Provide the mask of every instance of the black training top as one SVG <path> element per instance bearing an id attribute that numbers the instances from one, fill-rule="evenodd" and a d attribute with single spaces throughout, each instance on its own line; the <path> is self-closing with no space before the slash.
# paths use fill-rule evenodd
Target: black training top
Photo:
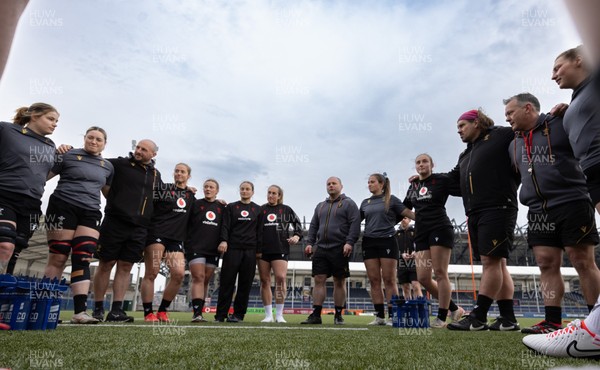
<path id="1" fill-rule="evenodd" d="M 221 241 L 226 241 L 228 244 L 228 248 L 237 249 L 257 249 L 258 217 L 260 209 L 259 205 L 253 202 L 246 204 L 238 201 L 228 205 L 225 209 L 225 215 L 223 221 L 223 226 L 221 230 Z"/>
<path id="2" fill-rule="evenodd" d="M 405 253 L 410 254 L 415 251 L 415 244 L 414 242 L 416 233 L 414 226 L 409 226 L 406 230 L 401 227 L 398 229 L 397 236 L 399 244 L 399 248 L 400 254 Z"/>
<path id="3" fill-rule="evenodd" d="M 161 182 L 160 172 L 154 166 L 154 161 L 146 165 L 136 161 L 131 152 L 128 158 L 123 157 L 108 159 L 112 164 L 115 172 L 108 196 L 105 211 L 105 215 L 117 217 L 122 219 L 135 225 L 144 226 L 149 226 L 153 210 L 153 191 Z"/>
<path id="4" fill-rule="evenodd" d="M 171 183 L 162 183 L 154 190 L 154 209 L 151 221 L 150 231 L 155 236 L 162 237 L 178 241 L 184 241 L 186 237 L 189 212 L 196 199 L 193 192 L 188 188 L 182 189 Z"/>
<path id="5" fill-rule="evenodd" d="M 282 204 L 273 206 L 265 203 L 260 210 L 258 225 L 258 245 L 263 254 L 289 254 L 290 246 L 287 239 L 294 235 L 296 235 L 302 238 L 302 227 L 299 218 L 289 206 Z M 290 228 L 293 229 L 293 234 L 290 236 Z"/>
<path id="6" fill-rule="evenodd" d="M 19 125 L 0 121 L 0 191 L 6 191 L 30 197 L 40 204 L 48 174 L 55 162 L 56 154 L 55 144 L 49 139 Z"/>
<path id="7" fill-rule="evenodd" d="M 468 143 L 466 150 L 460 154 L 456 167 L 447 174 L 452 181 L 460 184 L 460 193 L 462 197 L 466 215 L 483 210 L 502 209 L 517 209 L 517 189 L 520 179 L 511 162 L 508 152 L 510 144 L 514 137 L 514 133 L 510 127 L 497 127 L 493 126 L 484 132 L 472 143 Z M 450 195 L 460 195 L 454 193 Z"/>
<path id="8" fill-rule="evenodd" d="M 191 209 L 189 218 L 187 238 L 185 244 L 186 252 L 192 252 L 202 254 L 208 256 L 219 256 L 218 247 L 220 240 L 223 217 L 225 213 L 225 206 L 216 200 L 211 202 L 203 198 L 195 201 Z"/>
<path id="9" fill-rule="evenodd" d="M 458 190 L 453 182 L 446 175 L 434 173 L 425 179 L 415 179 L 410 185 L 403 203 L 408 208 L 415 209 L 416 218 L 415 222 L 416 240 L 420 240 L 429 232 L 441 228 L 452 227 L 445 208 L 446 201 L 451 192 Z"/>
<path id="10" fill-rule="evenodd" d="M 53 195 L 58 198 L 66 202 L 88 210 L 100 210 L 101 206 L 100 191 L 106 185 L 111 185 L 114 169 L 111 163 L 103 158 L 99 155 L 93 155 L 87 152 L 83 149 L 73 149 L 63 155 L 58 155 L 58 159 L 51 171 L 51 172 L 61 176 Z"/>

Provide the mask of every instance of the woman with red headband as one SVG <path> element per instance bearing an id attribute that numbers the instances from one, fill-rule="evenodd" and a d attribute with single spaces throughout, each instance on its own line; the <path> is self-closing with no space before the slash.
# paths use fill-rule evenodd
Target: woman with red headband
<path id="1" fill-rule="evenodd" d="M 459 184 L 468 221 L 468 229 L 475 256 L 480 257 L 483 265 L 479 293 L 474 310 L 462 320 L 448 325 L 448 329 L 469 331 L 486 330 L 519 330 L 520 328 L 514 316 L 513 303 L 514 285 L 506 266 L 506 262 L 511 249 L 518 208 L 516 192 L 520 179 L 512 164 L 509 154 L 509 147 L 515 135 L 510 127 L 495 127 L 493 121 L 480 110 L 468 110 L 460 116 L 457 123 L 458 134 L 463 142 L 467 143 L 467 149 L 460 154 L 457 166 L 447 174 L 455 184 Z M 488 328 L 487 313 L 495 298 L 498 304 L 501 315 Z"/>

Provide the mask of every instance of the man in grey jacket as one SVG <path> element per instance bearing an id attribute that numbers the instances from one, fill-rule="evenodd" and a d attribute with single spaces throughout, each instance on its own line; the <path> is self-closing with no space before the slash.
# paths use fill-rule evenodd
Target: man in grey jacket
<path id="1" fill-rule="evenodd" d="M 324 201 L 318 204 L 316 208 L 310 224 L 305 251 L 306 256 L 312 256 L 312 273 L 315 283 L 313 290 L 313 313 L 301 324 L 322 324 L 321 313 L 323 303 L 326 297 L 326 281 L 328 277 L 333 276 L 334 288 L 333 292 L 335 309 L 334 324 L 338 325 L 343 324 L 342 311 L 345 305 L 345 279 L 349 277 L 349 259 L 355 243 L 359 239 L 361 221 L 358 207 L 354 201 L 341 192 L 343 187 L 341 180 L 337 177 L 330 177 L 327 181 L 327 190 L 329 197 Z"/>
<path id="2" fill-rule="evenodd" d="M 511 146 L 510 155 L 521 176 L 520 202 L 529 207 L 528 218 L 528 244 L 532 248 L 541 273 L 541 283 L 545 309 L 545 320 L 529 328 L 524 328 L 521 332 L 531 334 L 542 334 L 551 332 L 562 328 L 562 318 L 561 303 L 564 293 L 564 285 L 560 270 L 564 249 L 579 276 L 583 293 L 588 305 L 593 306 L 600 291 L 600 273 L 594 261 L 594 248 L 599 240 L 594 217 L 594 210 L 588 191 L 584 174 L 574 154 L 560 118 L 540 113 L 540 103 L 536 97 L 528 93 L 523 93 L 504 100 L 506 117 L 516 135 Z"/>

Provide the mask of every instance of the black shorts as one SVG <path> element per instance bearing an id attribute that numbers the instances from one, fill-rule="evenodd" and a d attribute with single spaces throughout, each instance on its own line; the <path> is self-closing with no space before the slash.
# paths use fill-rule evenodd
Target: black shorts
<path id="1" fill-rule="evenodd" d="M 584 171 L 586 178 L 587 187 L 594 206 L 600 202 L 600 164 L 597 164 L 588 169 Z"/>
<path id="2" fill-rule="evenodd" d="M 478 259 L 483 256 L 508 258 L 509 252 L 514 248 L 512 246 L 517 215 L 517 209 L 509 208 L 503 208 L 501 209 L 493 209 L 476 212 L 468 216 L 468 230 L 474 257 Z"/>
<path id="3" fill-rule="evenodd" d="M 409 284 L 413 281 L 418 281 L 418 279 L 416 269 L 412 268 L 414 269 L 403 267 L 398 267 L 397 273 L 398 283 L 401 284 Z"/>
<path id="4" fill-rule="evenodd" d="M 105 216 L 100 229 L 100 233 L 99 244 L 96 253 L 96 258 L 102 261 L 109 261 L 120 260 L 132 263 L 136 263 L 142 261 L 143 253 L 145 247 L 148 232 L 147 227 L 133 224 L 116 217 Z"/>
<path id="5" fill-rule="evenodd" d="M 362 250 L 363 260 L 378 258 L 389 258 L 393 259 L 398 260 L 399 256 L 399 249 L 398 245 L 397 240 L 394 236 L 387 238 L 372 238 L 363 236 L 362 245 Z"/>
<path id="6" fill-rule="evenodd" d="M 283 260 L 288 261 L 289 259 L 289 255 L 287 254 L 275 254 L 269 253 L 271 254 L 262 254 L 260 259 L 266 262 L 271 262 L 277 260 Z"/>
<path id="7" fill-rule="evenodd" d="M 98 210 L 93 210 L 85 209 L 67 202 L 52 195 L 51 194 L 49 201 L 45 217 L 44 225 L 47 231 L 58 230 L 76 230 L 78 226 L 83 226 L 91 228 L 98 231 L 100 228 L 100 222 L 102 218 L 102 213 Z"/>
<path id="8" fill-rule="evenodd" d="M 436 229 L 419 234 L 415 240 L 415 249 L 417 252 L 422 251 L 429 250 L 431 246 L 441 246 L 446 247 L 450 249 L 454 247 L 454 232 L 452 227 L 443 227 L 445 228 Z"/>
<path id="9" fill-rule="evenodd" d="M 220 257 L 218 256 L 210 256 L 202 255 L 197 253 L 193 253 L 191 254 L 187 254 L 186 257 L 187 260 L 189 265 L 193 265 L 199 263 L 199 264 L 203 264 L 207 266 L 213 266 L 214 268 L 218 267 Z"/>
<path id="10" fill-rule="evenodd" d="M 326 249 L 317 247 L 312 257 L 312 276 L 321 275 L 327 275 L 327 277 L 333 276 L 337 278 L 346 278 L 350 276 L 349 265 L 349 257 L 343 257 L 343 246 L 330 248 Z"/>
<path id="11" fill-rule="evenodd" d="M 599 238 L 595 222 L 595 211 L 590 202 L 584 201 L 579 202 L 573 202 L 556 207 L 546 213 L 528 213 L 528 228 L 527 239 L 530 247 L 537 246 L 546 246 L 562 248 L 566 246 L 589 245 L 595 245 L 599 243 Z"/>
<path id="12" fill-rule="evenodd" d="M 165 252 L 179 252 L 184 253 L 183 242 L 175 240 L 154 235 L 149 235 L 146 241 L 146 247 L 152 244 L 162 244 L 165 248 Z"/>
<path id="13" fill-rule="evenodd" d="M 23 248 L 28 247 L 28 242 L 35 230 L 38 229 L 40 218 L 42 214 L 41 209 L 41 202 L 30 197 L 15 193 L 10 192 L 0 191 L 0 209 L 3 209 L 0 213 L 0 222 L 5 221 L 15 222 L 16 226 L 17 239 L 16 244 Z"/>

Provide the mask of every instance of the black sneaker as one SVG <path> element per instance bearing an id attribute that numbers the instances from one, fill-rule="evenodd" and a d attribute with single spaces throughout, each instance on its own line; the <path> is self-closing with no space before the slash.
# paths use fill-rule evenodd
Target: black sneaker
<path id="1" fill-rule="evenodd" d="M 543 321 L 528 328 L 523 328 L 520 333 L 529 334 L 545 334 L 553 332 L 562 329 L 561 325 L 550 322 L 543 320 Z"/>
<path id="2" fill-rule="evenodd" d="M 132 322 L 134 321 L 134 317 L 130 316 L 127 315 L 123 310 L 113 311 L 111 310 L 107 315 L 105 321 L 110 322 Z"/>
<path id="3" fill-rule="evenodd" d="M 215 322 L 221 322 L 221 323 L 225 321 L 225 318 L 215 316 L 214 321 Z"/>
<path id="4" fill-rule="evenodd" d="M 226 319 L 227 322 L 232 323 L 237 323 L 241 321 L 243 321 L 239 319 L 239 318 L 234 315 L 228 315 L 228 317 Z"/>
<path id="5" fill-rule="evenodd" d="M 92 314 L 92 317 L 102 322 L 104 321 L 104 315 L 105 313 L 103 309 L 99 309 L 97 310 L 95 309 Z"/>
<path id="6" fill-rule="evenodd" d="M 320 316 L 315 316 L 317 315 L 310 314 L 307 319 L 301 322 L 301 324 L 322 324 L 322 320 Z"/>
<path id="7" fill-rule="evenodd" d="M 200 314 L 198 315 L 194 315 L 191 321 L 191 322 L 195 323 L 202 322 L 207 322 L 207 320 Z"/>
<path id="8" fill-rule="evenodd" d="M 335 316 L 334 319 L 334 325 L 344 325 L 344 320 L 342 316 Z"/>
<path id="9" fill-rule="evenodd" d="M 488 330 L 488 326 L 486 322 L 480 321 L 473 316 L 465 315 L 460 321 L 451 323 L 447 325 L 447 328 L 451 330 L 468 331 L 483 331 Z"/>
<path id="10" fill-rule="evenodd" d="M 518 322 L 512 322 L 509 320 L 501 316 L 498 316 L 495 321 L 490 324 L 489 326 L 489 330 L 496 331 L 516 331 L 520 330 L 520 327 Z"/>

